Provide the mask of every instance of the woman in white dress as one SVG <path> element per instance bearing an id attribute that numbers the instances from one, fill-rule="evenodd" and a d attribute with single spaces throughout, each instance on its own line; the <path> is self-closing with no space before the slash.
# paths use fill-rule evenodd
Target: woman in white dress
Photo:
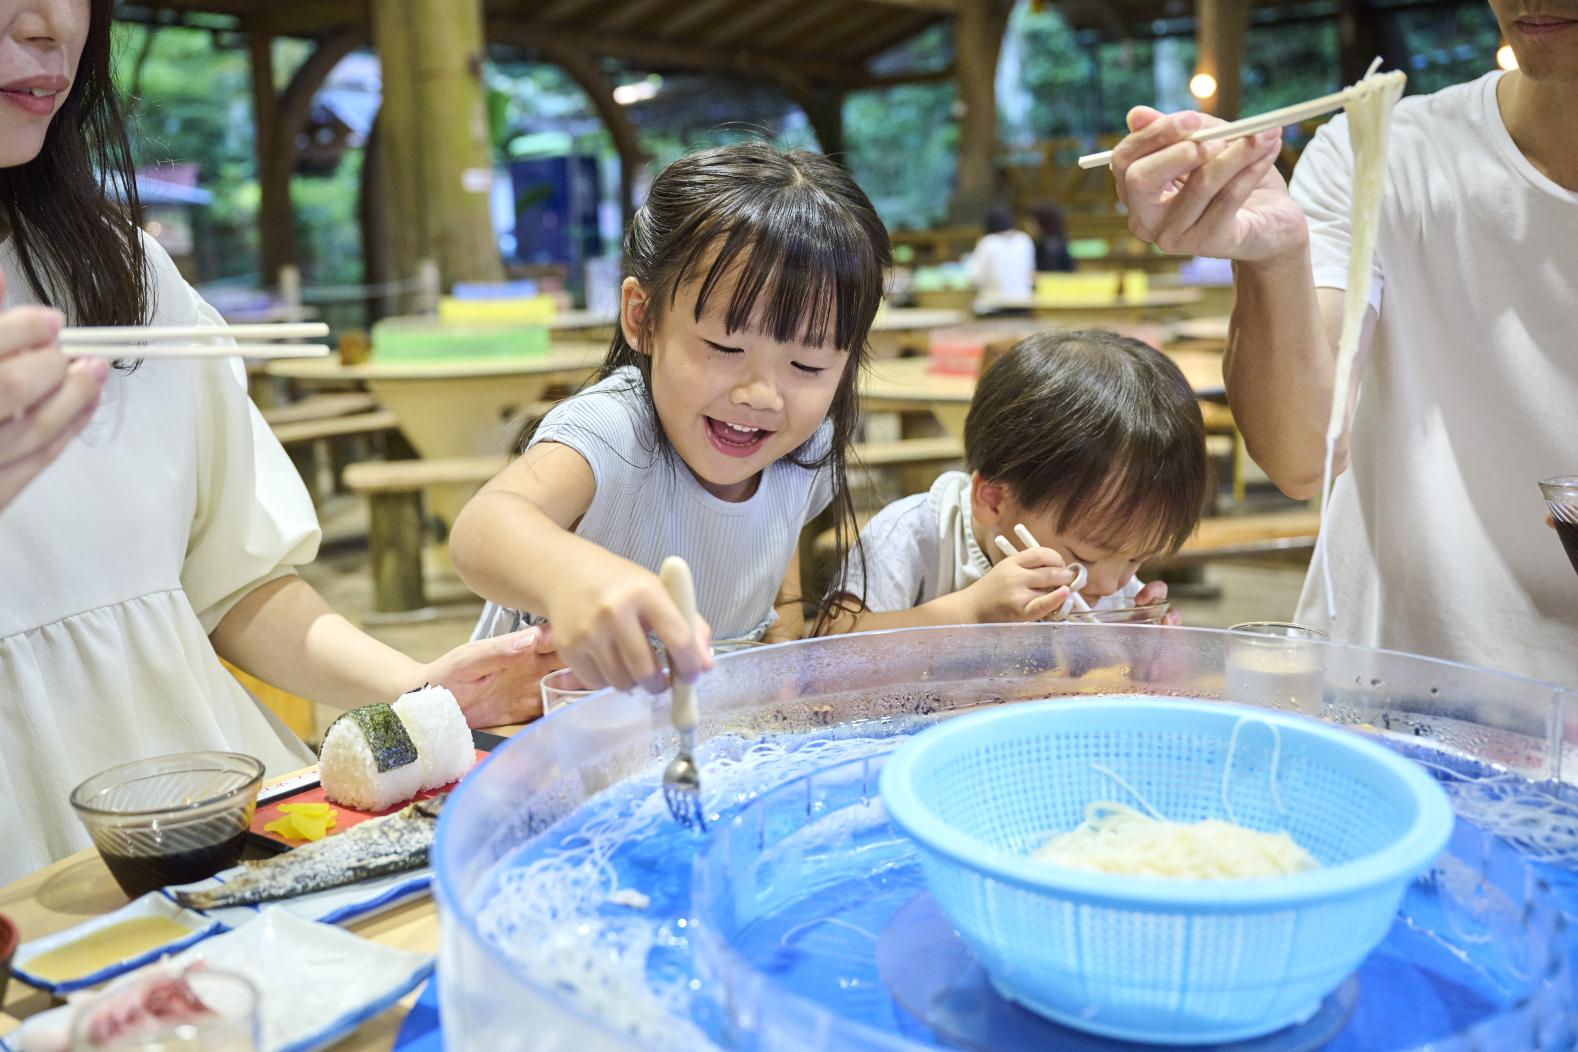
<path id="1" fill-rule="evenodd" d="M 454 690 L 474 727 L 534 716 L 535 678 L 550 661 L 535 630 L 466 645 L 427 665 L 389 649 L 339 617 L 292 568 L 313 559 L 320 536 L 312 505 L 291 464 L 250 401 L 237 360 L 150 361 L 115 366 L 66 359 L 52 343 L 64 316 L 74 324 L 223 325 L 137 225 L 128 151 L 109 77 L 111 0 L 0 0 L 0 412 L 0 800 L 0 882 L 7 882 L 88 844 L 66 800 L 73 785 L 101 769 L 140 757 L 187 750 L 231 749 L 256 755 L 275 775 L 312 762 L 311 752 L 239 686 L 218 657 L 294 693 L 342 707 L 387 700 L 430 681 Z M 119 185 L 129 208 L 114 204 L 101 179 Z"/>

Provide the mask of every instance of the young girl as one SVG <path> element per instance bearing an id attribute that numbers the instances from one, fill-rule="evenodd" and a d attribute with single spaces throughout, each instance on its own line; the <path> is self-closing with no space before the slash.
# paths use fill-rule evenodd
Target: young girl
<path id="1" fill-rule="evenodd" d="M 463 580 L 489 601 L 477 635 L 490 635 L 547 619 L 562 657 L 591 685 L 663 687 L 649 633 L 665 646 L 677 673 L 693 679 L 708 664 L 706 632 L 691 632 L 655 574 L 665 556 L 678 554 L 691 563 L 700 613 L 713 636 L 782 639 L 801 634 L 798 539 L 802 526 L 835 499 L 848 507 L 843 458 L 856 421 L 856 379 L 890 259 L 887 233 L 866 196 L 838 165 L 818 155 L 750 144 L 713 149 L 682 158 L 660 173 L 625 236 L 620 322 L 597 383 L 549 411 L 519 458 L 471 500 L 455 523 L 450 549 Z"/>
<path id="2" fill-rule="evenodd" d="M 1189 385 L 1171 360 L 1143 343 L 1105 330 L 1039 333 L 1017 344 L 981 376 L 966 422 L 965 445 L 968 472 L 945 472 L 927 493 L 904 498 L 879 511 L 860 534 L 859 558 L 850 558 L 841 581 L 836 631 L 944 624 L 1041 620 L 1064 606 L 1076 575 L 1067 566 L 1079 562 L 1089 574 L 1081 596 L 1096 609 L 1157 603 L 1167 597 L 1162 582 L 1143 585 L 1134 575 L 1143 561 L 1175 551 L 1193 531 L 1202 511 L 1207 475 L 1202 418 Z M 995 538 L 1013 539 L 1019 524 L 1039 543 L 1006 557 Z"/>

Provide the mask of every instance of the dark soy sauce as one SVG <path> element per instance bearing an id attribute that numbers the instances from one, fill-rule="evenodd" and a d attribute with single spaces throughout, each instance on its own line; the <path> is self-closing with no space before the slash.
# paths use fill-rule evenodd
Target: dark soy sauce
<path id="1" fill-rule="evenodd" d="M 191 883 L 211 876 L 236 864 L 240 859 L 247 832 L 243 828 L 233 837 L 221 842 L 193 849 L 168 854 L 133 856 L 114 854 L 101 850 L 101 856 L 118 884 L 131 899 L 162 887 Z"/>
<path id="2" fill-rule="evenodd" d="M 1571 523 L 1555 520 L 1556 531 L 1569 558 L 1575 570 L 1578 571 L 1578 524 Z"/>

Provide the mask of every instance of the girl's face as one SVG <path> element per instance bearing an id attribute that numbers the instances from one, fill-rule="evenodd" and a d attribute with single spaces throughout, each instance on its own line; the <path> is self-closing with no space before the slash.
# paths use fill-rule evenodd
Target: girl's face
<path id="1" fill-rule="evenodd" d="M 1058 510 L 1055 506 L 1032 510 L 1020 503 L 1005 484 L 983 481 L 977 473 L 972 479 L 972 514 L 978 526 L 991 534 L 1004 534 L 1018 548 L 1022 546 L 1014 534 L 1014 525 L 1023 524 L 1040 545 L 1057 551 L 1066 563 L 1078 562 L 1086 567 L 1089 579 L 1081 594 L 1087 601 L 1094 601 L 1117 592 L 1131 581 L 1144 561 L 1161 553 L 1150 551 L 1138 551 L 1120 542 L 1085 535 L 1076 525 L 1061 532 L 1057 528 Z M 981 545 L 994 560 L 1000 554 L 995 543 Z"/>
<path id="2" fill-rule="evenodd" d="M 753 495 L 761 471 L 808 441 L 827 417 L 849 357 L 834 347 L 780 342 L 752 330 L 726 331 L 724 315 L 733 291 L 730 280 L 721 280 L 709 294 L 706 310 L 698 321 L 695 316 L 699 278 L 680 288 L 671 309 L 664 313 L 650 348 L 640 340 L 640 325 L 649 303 L 639 283 L 628 277 L 623 284 L 621 322 L 631 346 L 652 357 L 652 395 L 667 439 L 704 487 L 720 499 L 739 502 Z"/>
<path id="3" fill-rule="evenodd" d="M 18 166 L 32 161 L 41 151 L 52 117 L 64 103 L 73 83 L 90 24 L 90 0 L 0 0 L 0 167 Z"/>

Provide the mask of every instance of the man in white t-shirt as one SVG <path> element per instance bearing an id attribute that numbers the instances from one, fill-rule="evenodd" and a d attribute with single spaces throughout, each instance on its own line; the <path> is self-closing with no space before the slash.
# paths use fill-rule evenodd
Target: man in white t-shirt
<path id="1" fill-rule="evenodd" d="M 1538 479 L 1578 472 L 1578 436 L 1571 423 L 1578 400 L 1578 6 L 1567 0 L 1561 14 L 1528 15 L 1521 0 L 1490 0 L 1520 69 L 1399 102 L 1392 118 L 1384 199 L 1348 432 L 1338 453 L 1339 476 L 1320 544 L 1329 546 L 1337 617 L 1331 621 L 1319 572 L 1308 577 L 1297 616 L 1343 641 L 1427 654 L 1578 686 L 1578 583 L 1556 537 L 1542 523 Z M 1281 133 L 1206 145 L 1184 140 L 1210 118 L 1138 108 L 1128 116 L 1132 132 L 1115 150 L 1113 170 L 1136 232 L 1168 251 L 1234 258 L 1237 296 L 1225 368 L 1230 402 L 1251 453 L 1280 488 L 1299 499 L 1318 495 L 1349 244 L 1348 215 L 1353 166 L 1344 117 L 1335 118 L 1306 149 L 1289 190 L 1273 167 Z"/>

